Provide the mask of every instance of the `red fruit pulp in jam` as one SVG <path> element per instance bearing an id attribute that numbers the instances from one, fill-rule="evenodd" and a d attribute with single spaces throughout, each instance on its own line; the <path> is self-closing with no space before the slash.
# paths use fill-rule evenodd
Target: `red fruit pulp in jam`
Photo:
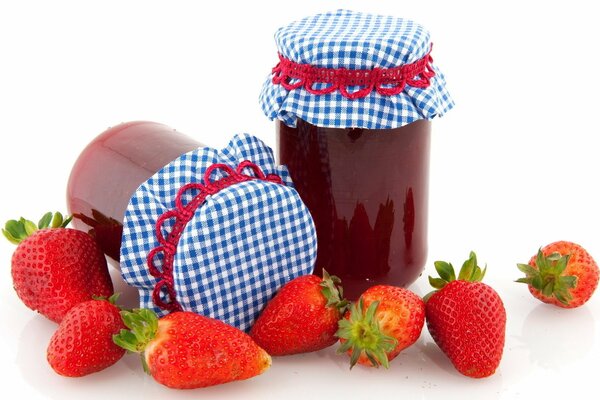
<path id="1" fill-rule="evenodd" d="M 367 288 L 376 284 L 408 286 L 421 274 L 426 260 L 427 246 L 427 223 L 430 121 L 420 120 L 400 128 L 382 130 L 326 128 L 316 126 L 299 119 L 295 129 L 277 121 L 279 163 L 287 165 L 297 190 L 312 214 L 317 229 L 318 249 L 315 273 L 320 275 L 323 268 L 341 278 L 345 296 L 355 300 Z"/>
<path id="2" fill-rule="evenodd" d="M 83 151 L 75 163 L 69 179 L 67 191 L 67 202 L 69 213 L 75 215 L 73 226 L 78 229 L 88 231 L 95 237 L 103 251 L 113 259 L 118 261 L 124 214 L 131 196 L 138 187 L 160 169 L 181 155 L 203 145 L 165 125 L 146 121 L 138 121 L 120 124 L 107 130 L 94 139 Z"/>

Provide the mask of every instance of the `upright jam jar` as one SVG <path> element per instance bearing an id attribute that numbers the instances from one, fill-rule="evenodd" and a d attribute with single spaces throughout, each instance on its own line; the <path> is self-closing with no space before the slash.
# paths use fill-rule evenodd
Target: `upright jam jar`
<path id="1" fill-rule="evenodd" d="M 199 142 L 163 124 L 147 121 L 134 121 L 117 125 L 108 129 L 93 139 L 81 153 L 73 166 L 67 186 L 67 205 L 70 214 L 74 215 L 73 224 L 75 228 L 89 232 L 96 240 L 105 254 L 118 262 L 120 251 L 123 219 L 126 208 L 132 195 L 139 186 L 167 164 L 183 154 L 202 146 Z"/>
<path id="2" fill-rule="evenodd" d="M 341 278 L 346 297 L 354 300 L 367 288 L 376 284 L 408 286 L 422 273 L 427 257 L 428 186 L 431 120 L 451 109 L 454 103 L 446 89 L 444 76 L 432 61 L 430 35 L 421 25 L 406 19 L 340 10 L 302 19 L 281 28 L 275 34 L 279 60 L 264 85 L 260 97 L 261 108 L 268 117 L 276 122 L 278 161 L 287 166 L 296 188 L 312 214 L 317 229 L 318 247 L 315 273 L 320 274 L 323 269 Z"/>

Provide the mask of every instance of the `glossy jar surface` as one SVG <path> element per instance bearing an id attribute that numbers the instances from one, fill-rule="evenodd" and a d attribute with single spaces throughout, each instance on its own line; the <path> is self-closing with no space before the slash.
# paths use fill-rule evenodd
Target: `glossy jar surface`
<path id="1" fill-rule="evenodd" d="M 67 188 L 67 205 L 70 214 L 74 215 L 73 226 L 78 229 L 90 232 L 96 239 L 104 252 L 112 258 L 118 260 L 120 247 L 124 212 L 133 193 L 138 187 L 160 169 L 181 155 L 203 145 L 163 124 L 145 121 L 136 121 L 121 124 L 110 128 L 98 136 L 83 150 L 72 169 Z"/>
<path id="2" fill-rule="evenodd" d="M 427 253 L 428 185 L 431 122 L 420 120 L 400 128 L 376 130 L 353 128 L 322 128 L 299 119 L 295 129 L 277 121 L 277 140 L 279 163 L 287 165 L 297 190 L 313 216 L 317 231 L 318 249 L 315 273 L 320 275 L 323 268 L 341 278 L 345 296 L 354 301 L 368 287 L 377 284 L 408 286 L 422 273 Z"/>

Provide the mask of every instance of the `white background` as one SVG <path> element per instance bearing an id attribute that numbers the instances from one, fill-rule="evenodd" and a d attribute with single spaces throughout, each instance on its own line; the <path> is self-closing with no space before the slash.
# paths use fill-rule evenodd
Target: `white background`
<path id="1" fill-rule="evenodd" d="M 592 2 L 506 1 L 461 3 L 454 1 L 326 1 L 232 2 L 138 1 L 64 2 L 1 1 L 0 6 L 0 221 L 22 216 L 38 219 L 46 210 L 65 210 L 65 188 L 70 169 L 83 146 L 106 128 L 124 121 L 144 119 L 165 123 L 211 146 L 222 147 L 235 132 L 250 132 L 275 145 L 274 125 L 263 116 L 256 101 L 261 85 L 277 58 L 272 35 L 277 27 L 310 14 L 342 7 L 412 18 L 430 28 L 436 64 L 444 71 L 457 106 L 445 118 L 435 121 L 432 148 L 430 209 L 430 252 L 425 274 L 432 273 L 434 260 L 443 259 L 460 264 L 473 249 L 489 267 L 486 281 L 503 297 L 508 316 L 505 355 L 495 376 L 478 381 L 459 375 L 433 343 L 425 328 L 419 342 L 399 356 L 388 371 L 360 368 L 348 371 L 345 357 L 335 355 L 335 347 L 313 354 L 276 358 L 269 372 L 252 380 L 192 391 L 174 391 L 162 387 L 144 375 L 135 356 L 127 356 L 114 367 L 86 378 L 70 379 L 57 376 L 46 363 L 45 348 L 56 326 L 23 306 L 11 287 L 10 262 L 13 245 L 0 241 L 0 371 L 3 391 L 15 398 L 90 399 L 121 398 L 139 399 L 218 398 L 362 398 L 386 394 L 398 398 L 556 398 L 595 392 L 600 354 L 600 294 L 578 310 L 562 310 L 536 302 L 524 287 L 512 282 L 520 275 L 514 264 L 527 261 L 541 245 L 562 239 L 578 242 L 600 259 L 598 195 L 598 113 L 600 85 L 598 79 L 600 25 Z M 425 275 L 410 288 L 422 295 L 428 291 Z M 114 273 L 117 289 L 127 291 Z"/>

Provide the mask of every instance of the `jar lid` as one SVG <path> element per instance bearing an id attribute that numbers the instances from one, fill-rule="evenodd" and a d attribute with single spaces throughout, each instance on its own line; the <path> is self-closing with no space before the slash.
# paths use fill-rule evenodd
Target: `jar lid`
<path id="1" fill-rule="evenodd" d="M 221 320 L 242 330 L 248 330 L 268 300 L 288 281 L 313 271 L 317 244 L 315 227 L 311 215 L 294 188 L 286 168 L 275 164 L 272 150 L 257 138 L 249 135 L 236 135 L 222 151 L 206 147 L 186 153 L 163 168 L 138 188 L 132 197 L 125 212 L 121 250 L 121 274 L 125 281 L 139 290 L 141 307 L 154 309 L 159 315 L 182 310 L 194 312 Z"/>
<path id="2" fill-rule="evenodd" d="M 389 129 L 400 127 L 420 119 L 430 119 L 441 116 L 453 107 L 454 103 L 447 90 L 444 76 L 432 61 L 430 35 L 421 25 L 407 19 L 369 14 L 345 10 L 339 10 L 305 18 L 278 29 L 275 36 L 280 61 L 264 84 L 259 99 L 264 113 L 272 120 L 277 118 L 289 126 L 295 126 L 297 117 L 317 126 L 340 128 Z"/>

